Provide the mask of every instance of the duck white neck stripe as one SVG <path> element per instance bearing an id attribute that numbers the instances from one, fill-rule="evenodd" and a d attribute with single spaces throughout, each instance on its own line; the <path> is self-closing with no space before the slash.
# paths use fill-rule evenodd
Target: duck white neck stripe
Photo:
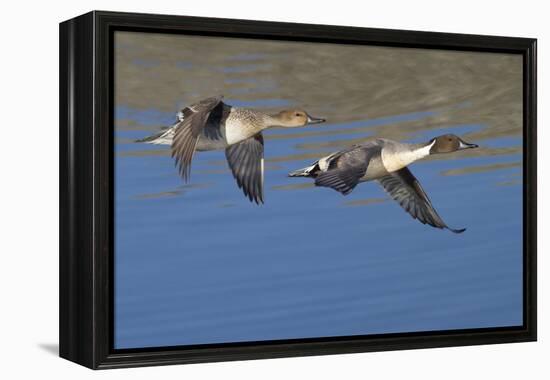
<path id="1" fill-rule="evenodd" d="M 419 160 L 429 155 L 431 149 L 435 143 L 435 139 L 432 143 L 420 148 L 416 149 L 411 149 L 412 147 L 397 151 L 391 151 L 387 152 L 384 148 L 381 155 L 382 162 L 387 171 L 392 172 L 399 170 L 418 160 Z"/>
<path id="2" fill-rule="evenodd" d="M 416 159 L 420 159 L 430 155 L 430 151 L 431 149 L 434 145 L 436 141 L 435 139 L 434 139 L 431 144 L 429 144 L 424 147 L 420 148 L 413 152 L 418 155 L 418 158 Z"/>

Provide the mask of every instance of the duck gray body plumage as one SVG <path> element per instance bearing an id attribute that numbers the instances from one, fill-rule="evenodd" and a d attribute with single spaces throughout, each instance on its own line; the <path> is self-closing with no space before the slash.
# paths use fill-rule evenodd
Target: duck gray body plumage
<path id="1" fill-rule="evenodd" d="M 350 194 L 359 183 L 373 180 L 377 181 L 392 198 L 407 212 L 414 218 L 425 224 L 438 228 L 444 228 L 456 233 L 462 233 L 466 229 L 451 229 L 438 214 L 420 183 L 407 167 L 411 163 L 433 154 L 452 152 L 458 150 L 477 147 L 477 145 L 467 143 L 453 135 L 444 135 L 433 139 L 424 144 L 409 144 L 381 138 L 361 144 L 355 145 L 320 159 L 308 167 L 289 173 L 290 177 L 309 177 L 315 179 L 315 185 L 321 187 L 329 187 L 345 195 Z"/>
<path id="2" fill-rule="evenodd" d="M 315 118 L 301 110 L 286 110 L 273 115 L 242 107 L 234 107 L 223 102 L 223 95 L 204 99 L 185 108 L 177 114 L 177 119 L 174 125 L 156 134 L 137 141 L 141 142 L 171 146 L 171 153 L 180 174 L 184 181 L 188 181 L 190 177 L 192 159 L 196 151 L 225 150 L 226 159 L 238 186 L 250 200 L 259 204 L 264 202 L 263 190 L 264 168 L 264 142 L 262 131 L 272 127 L 286 127 L 291 128 L 324 122 L 324 119 Z"/>

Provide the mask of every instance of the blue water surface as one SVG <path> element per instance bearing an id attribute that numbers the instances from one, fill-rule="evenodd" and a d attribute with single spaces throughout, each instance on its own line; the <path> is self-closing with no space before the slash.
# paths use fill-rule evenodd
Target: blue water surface
<path id="1" fill-rule="evenodd" d="M 131 140 L 146 136 L 148 131 L 117 130 L 115 173 L 115 348 L 149 347 L 457 329 L 512 326 L 522 325 L 522 201 L 520 153 L 477 157 L 457 154 L 450 159 L 424 161 L 411 166 L 441 216 L 452 228 L 468 228 L 460 235 L 426 226 L 411 218 L 373 182 L 360 185 L 346 198 L 333 190 L 305 186 L 312 181 L 287 177 L 288 172 L 310 164 L 314 159 L 300 155 L 325 150 L 308 150 L 307 144 L 373 136 L 368 127 L 388 127 L 434 115 L 431 111 L 322 126 L 326 132 L 350 129 L 349 135 L 302 135 L 304 129 L 266 131 L 265 205 L 258 206 L 249 202 L 237 187 L 221 151 L 197 153 L 194 158 L 190 184 L 184 184 L 176 172 L 168 147 L 137 144 Z M 116 112 L 118 119 L 135 119 L 143 125 L 171 123 L 174 117 L 155 110 L 135 110 L 122 106 Z M 441 133 L 468 133 L 487 126 L 479 125 L 450 125 L 412 136 L 410 141 L 422 141 Z M 521 145 L 520 137 L 502 137 L 479 142 L 483 147 L 502 148 Z M 496 169 L 460 172 L 464 167 L 492 168 Z M 277 100 L 277 107 L 287 103 Z"/>

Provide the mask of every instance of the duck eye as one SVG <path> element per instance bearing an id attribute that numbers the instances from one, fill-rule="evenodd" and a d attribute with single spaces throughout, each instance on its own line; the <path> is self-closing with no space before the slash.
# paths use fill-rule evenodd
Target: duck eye
<path id="1" fill-rule="evenodd" d="M 296 113 L 295 116 L 299 116 L 298 117 L 302 115 L 300 113 Z"/>

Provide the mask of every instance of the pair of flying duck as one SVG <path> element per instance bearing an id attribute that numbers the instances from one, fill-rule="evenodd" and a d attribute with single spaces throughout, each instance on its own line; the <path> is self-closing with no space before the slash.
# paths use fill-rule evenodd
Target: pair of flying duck
<path id="1" fill-rule="evenodd" d="M 225 150 L 226 159 L 239 187 L 250 200 L 259 204 L 263 202 L 264 160 L 264 143 L 262 131 L 274 127 L 292 128 L 325 122 L 323 118 L 316 118 L 301 109 L 285 110 L 275 114 L 269 114 L 246 108 L 234 107 L 223 102 L 221 96 L 205 99 L 184 109 L 178 113 L 177 120 L 173 126 L 158 133 L 137 141 L 155 144 L 171 145 L 171 152 L 183 181 L 189 181 L 192 159 L 195 151 Z M 418 181 L 407 167 L 411 163 L 434 154 L 448 153 L 471 148 L 477 148 L 476 144 L 467 143 L 455 135 L 448 134 L 436 137 L 425 143 L 416 144 L 404 143 L 380 138 L 355 145 L 321 158 L 310 166 L 288 173 L 292 177 L 309 177 L 314 179 L 316 186 L 329 187 L 345 195 L 349 194 L 360 182 L 375 180 L 414 218 L 425 224 L 459 233 L 466 229 L 450 229 L 438 214 Z"/>

